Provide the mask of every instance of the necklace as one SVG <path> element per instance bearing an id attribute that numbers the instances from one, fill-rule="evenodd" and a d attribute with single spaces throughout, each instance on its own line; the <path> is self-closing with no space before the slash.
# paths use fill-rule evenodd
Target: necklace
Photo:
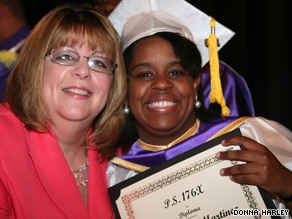
<path id="1" fill-rule="evenodd" d="M 71 169 L 71 171 L 78 187 L 83 186 L 87 186 L 88 182 L 88 172 L 89 162 L 87 158 L 87 161 L 80 166 L 79 168 Z"/>

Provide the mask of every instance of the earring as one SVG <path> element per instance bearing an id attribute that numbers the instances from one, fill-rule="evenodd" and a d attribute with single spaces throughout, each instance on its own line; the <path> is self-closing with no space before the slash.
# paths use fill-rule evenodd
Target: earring
<path id="1" fill-rule="evenodd" d="M 129 109 L 128 104 L 129 103 L 125 102 L 125 105 L 123 109 L 123 113 L 126 115 L 130 113 L 130 107 Z"/>
<path id="2" fill-rule="evenodd" d="M 197 107 L 197 109 L 201 107 L 201 102 L 198 100 L 198 96 L 195 97 L 195 103 L 194 101 L 195 107 L 196 109 Z"/>

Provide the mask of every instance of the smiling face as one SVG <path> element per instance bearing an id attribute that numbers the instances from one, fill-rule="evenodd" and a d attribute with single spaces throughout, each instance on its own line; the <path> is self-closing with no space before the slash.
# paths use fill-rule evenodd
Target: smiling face
<path id="1" fill-rule="evenodd" d="M 132 114 L 136 121 L 136 125 L 139 136 L 144 142 L 157 145 L 160 144 L 167 144 L 179 137 L 195 123 L 196 119 L 194 111 L 194 102 L 197 91 L 196 90 L 200 80 L 199 77 L 194 80 L 182 67 L 180 61 L 175 54 L 173 48 L 169 42 L 159 37 L 151 37 L 140 40 L 135 46 L 133 50 L 133 58 L 128 68 L 130 73 L 129 78 L 129 104 Z"/>
<path id="2" fill-rule="evenodd" d="M 89 68 L 87 62 L 87 58 L 81 57 L 78 63 L 73 66 L 65 66 L 52 62 L 49 55 L 45 56 L 44 69 L 44 75 L 43 86 L 44 100 L 49 112 L 52 122 L 73 121 L 82 121 L 89 126 L 95 118 L 101 111 L 104 107 L 108 98 L 108 96 L 113 76 L 94 71 Z M 103 52 L 99 46 L 94 52 L 89 49 L 87 44 L 82 44 L 72 47 L 67 46 L 66 49 L 79 53 L 79 55 L 89 57 L 96 52 Z"/>

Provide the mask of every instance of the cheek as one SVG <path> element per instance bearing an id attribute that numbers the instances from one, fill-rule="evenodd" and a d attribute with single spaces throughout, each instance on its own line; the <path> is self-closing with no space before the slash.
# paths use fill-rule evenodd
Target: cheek
<path id="1" fill-rule="evenodd" d="M 141 106 L 143 99 L 143 97 L 147 94 L 148 86 L 144 84 L 138 83 L 133 83 L 129 82 L 129 104 L 130 108 L 134 110 L 140 106 Z"/>
<path id="2" fill-rule="evenodd" d="M 50 76 L 49 72 L 51 72 L 52 71 L 50 67 L 47 63 L 47 62 L 44 63 L 43 72 L 43 82 L 44 86 L 46 81 L 47 82 L 49 79 L 50 81 Z"/>
<path id="3" fill-rule="evenodd" d="M 188 83 L 181 84 L 180 86 L 177 86 L 177 88 L 180 94 L 188 100 L 190 99 L 193 100 L 195 99 L 195 88 L 194 88 L 192 83 L 188 82 Z"/>
<path id="4" fill-rule="evenodd" d="M 55 86 L 61 82 L 65 77 L 67 68 L 64 68 L 67 66 L 63 66 L 55 65 L 51 63 L 46 62 L 44 63 L 43 74 L 43 86 L 49 88 L 47 87 Z"/>
<path id="5" fill-rule="evenodd" d="M 103 97 L 103 98 L 107 99 L 109 94 L 109 92 L 113 82 L 113 79 L 108 76 L 103 77 L 103 75 L 100 77 L 96 77 L 95 80 L 94 85 L 95 83 L 95 93 L 100 93 Z"/>
<path id="6" fill-rule="evenodd" d="M 47 65 L 44 65 L 43 76 L 43 91 L 46 98 L 46 95 L 51 95 L 50 92 L 50 87 L 51 89 L 53 85 L 56 84 L 57 78 L 55 77 L 54 70 Z"/>

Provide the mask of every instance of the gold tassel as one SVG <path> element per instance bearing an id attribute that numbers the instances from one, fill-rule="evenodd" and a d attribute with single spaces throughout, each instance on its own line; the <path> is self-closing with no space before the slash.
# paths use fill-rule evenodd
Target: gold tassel
<path id="1" fill-rule="evenodd" d="M 209 65 L 210 63 L 210 71 L 211 77 L 210 75 L 211 81 L 210 96 L 209 94 L 210 102 L 212 103 L 216 102 L 220 104 L 222 109 L 222 116 L 229 116 L 230 111 L 226 104 L 223 94 L 222 89 L 219 71 L 219 61 L 217 47 L 217 38 L 215 34 L 215 21 L 212 17 L 210 22 L 211 28 L 211 33 L 209 38 L 208 41 L 209 54 L 210 60 Z"/>

